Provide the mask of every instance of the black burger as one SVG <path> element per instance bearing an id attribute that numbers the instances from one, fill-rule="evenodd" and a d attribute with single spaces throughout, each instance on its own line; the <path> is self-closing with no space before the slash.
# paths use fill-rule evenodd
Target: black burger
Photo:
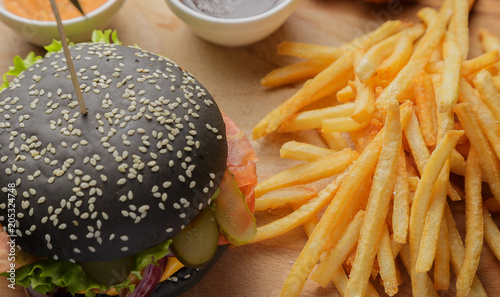
<path id="1" fill-rule="evenodd" d="M 245 244 L 255 235 L 255 219 L 251 213 L 255 175 L 255 154 L 245 136 L 220 110 L 213 98 L 193 76 L 169 59 L 137 48 L 99 42 L 77 44 L 71 47 L 71 53 L 88 113 L 81 115 L 64 56 L 61 51 L 48 54 L 16 77 L 0 94 L 0 222 L 5 230 L 0 236 L 2 249 L 10 249 L 9 242 L 16 247 L 15 260 L 0 259 L 3 275 L 20 286 L 26 287 L 28 294 L 83 294 L 87 296 L 102 294 L 134 297 L 178 295 L 192 286 L 221 251 L 221 243 Z"/>

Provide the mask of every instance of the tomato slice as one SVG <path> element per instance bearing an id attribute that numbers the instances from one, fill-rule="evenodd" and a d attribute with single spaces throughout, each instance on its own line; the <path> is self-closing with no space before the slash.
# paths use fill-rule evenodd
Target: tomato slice
<path id="1" fill-rule="evenodd" d="M 258 160 L 256 153 L 249 140 L 240 128 L 239 129 L 233 121 L 223 113 L 223 118 L 226 125 L 226 135 L 228 146 L 228 153 L 227 166 L 229 170 L 234 176 L 240 190 L 245 195 L 245 199 L 251 211 L 253 212 L 255 203 L 255 199 L 254 190 L 257 183 L 256 164 L 255 162 Z"/>

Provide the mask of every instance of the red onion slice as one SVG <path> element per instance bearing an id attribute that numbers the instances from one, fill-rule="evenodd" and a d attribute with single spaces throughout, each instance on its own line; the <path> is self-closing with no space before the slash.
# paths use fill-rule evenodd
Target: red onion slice
<path id="1" fill-rule="evenodd" d="M 142 279 L 137 285 L 134 291 L 131 293 L 126 294 L 126 297 L 147 297 L 155 288 L 159 282 L 163 274 L 167 261 L 167 256 L 158 261 L 158 265 L 151 264 L 146 267 L 142 275 Z"/>

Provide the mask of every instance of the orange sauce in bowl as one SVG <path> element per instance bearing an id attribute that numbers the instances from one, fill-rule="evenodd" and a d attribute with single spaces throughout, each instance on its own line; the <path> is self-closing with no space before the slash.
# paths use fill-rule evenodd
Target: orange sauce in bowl
<path id="1" fill-rule="evenodd" d="M 55 17 L 52 10 L 49 0 L 4 0 L 4 5 L 7 10 L 19 16 L 30 19 L 41 21 L 55 21 Z M 55 0 L 62 19 L 65 20 L 83 16 L 74 5 L 68 0 Z M 86 13 L 88 13 L 103 5 L 108 0 L 79 0 L 82 10 Z"/>

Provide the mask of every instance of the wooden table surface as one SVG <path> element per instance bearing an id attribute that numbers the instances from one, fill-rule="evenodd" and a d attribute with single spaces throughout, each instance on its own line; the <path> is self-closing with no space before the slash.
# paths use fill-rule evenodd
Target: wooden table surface
<path id="1" fill-rule="evenodd" d="M 377 27 L 387 19 L 416 20 L 416 11 L 425 6 L 438 7 L 441 1 L 394 0 L 391 4 L 371 5 L 359 0 L 303 0 L 297 10 L 283 26 L 270 37 L 256 44 L 240 48 L 225 48 L 211 44 L 197 37 L 188 27 L 172 14 L 163 0 L 128 0 L 112 21 L 109 27 L 118 30 L 120 39 L 126 44 L 138 44 L 144 49 L 170 57 L 196 76 L 214 96 L 223 110 L 250 136 L 253 127 L 264 115 L 299 88 L 299 84 L 277 89 L 267 89 L 260 86 L 259 79 L 275 67 L 285 65 L 294 60 L 276 55 L 276 46 L 283 41 L 296 41 L 338 46 Z M 283 236 L 256 244 L 229 249 L 203 280 L 182 296 L 278 296 L 294 261 L 304 245 L 307 236 L 298 228 Z M 300 133 L 295 135 L 272 134 L 253 143 L 259 157 L 258 168 L 259 180 L 263 180 L 277 172 L 290 166 L 293 162 L 279 158 L 279 146 L 291 138 L 306 139 L 319 143 L 319 137 L 313 133 Z M 477 56 L 481 51 L 477 34 L 479 28 L 484 27 L 500 37 L 500 0 L 477 0 L 472 12 L 470 21 L 471 41 L 471 57 Z M 23 56 L 33 50 L 42 53 L 41 49 L 32 46 L 4 25 L 0 23 L 0 73 L 5 73 L 15 54 Z M 500 296 L 500 264 L 485 244 L 478 274 L 489 296 Z M 301 296 L 340 296 L 332 284 L 323 289 L 312 281 L 307 281 Z M 13 291 L 7 288 L 6 282 L 3 278 L 0 282 L 0 297 L 23 296 L 20 290 Z M 462 233 L 464 217 L 463 203 L 452 203 Z M 411 296 L 411 285 L 406 274 L 398 296 Z M 259 224 L 279 216 L 280 212 L 266 213 L 257 214 Z M 455 296 L 455 289 L 442 292 L 441 296 Z M 495 216 L 496 221 L 500 224 L 500 216 Z"/>

